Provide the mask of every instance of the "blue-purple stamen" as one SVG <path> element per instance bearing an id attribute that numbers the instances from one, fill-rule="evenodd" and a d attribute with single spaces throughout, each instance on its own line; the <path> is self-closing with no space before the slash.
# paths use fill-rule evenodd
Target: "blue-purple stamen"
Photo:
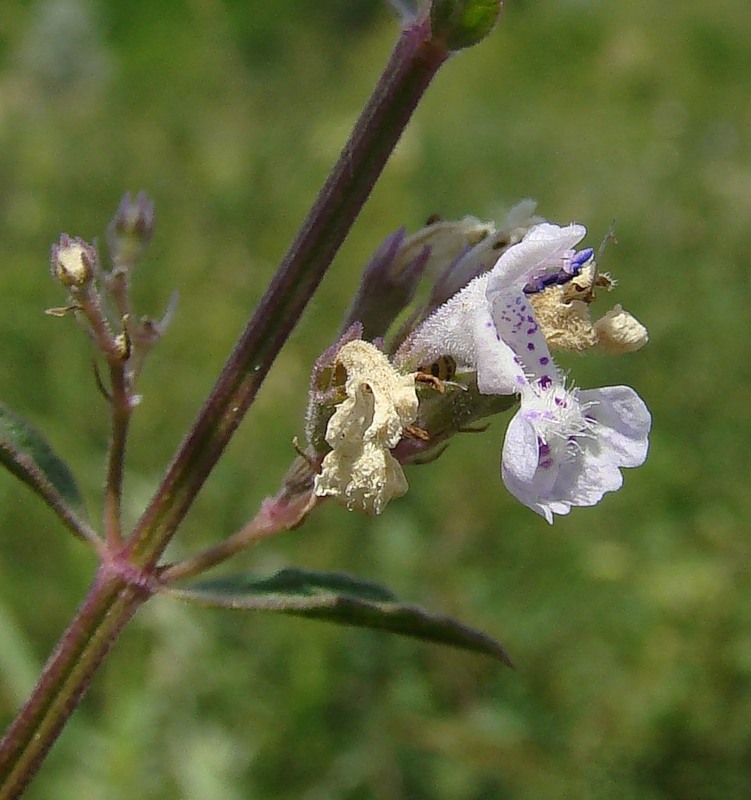
<path id="1" fill-rule="evenodd" d="M 542 292 L 548 287 L 554 285 L 564 285 L 579 274 L 586 263 L 590 261 L 594 255 L 594 248 L 585 248 L 575 254 L 564 262 L 563 266 L 560 270 L 544 275 L 535 278 L 526 284 L 523 291 L 528 295 Z"/>
<path id="2" fill-rule="evenodd" d="M 553 274 L 537 278 L 526 284 L 523 290 L 525 294 L 530 294 L 539 293 L 552 284 L 557 283 L 558 277 L 558 273 L 553 273 Z"/>
<path id="3" fill-rule="evenodd" d="M 573 274 L 578 274 L 582 268 L 594 255 L 594 248 L 586 248 L 574 254 L 570 260 L 570 268 Z"/>

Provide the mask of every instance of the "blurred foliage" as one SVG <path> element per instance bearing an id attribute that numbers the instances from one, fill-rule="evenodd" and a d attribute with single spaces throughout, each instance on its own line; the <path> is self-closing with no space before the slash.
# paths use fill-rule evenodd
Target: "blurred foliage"
<path id="1" fill-rule="evenodd" d="M 300 432 L 310 364 L 331 341 L 367 257 L 387 233 L 404 224 L 415 230 L 431 212 L 499 218 L 519 198 L 531 196 L 550 220 L 585 222 L 595 247 L 615 217 L 619 244 L 607 247 L 601 264 L 620 280 L 617 299 L 647 324 L 653 340 L 641 354 L 615 359 L 580 357 L 567 364 L 578 385 L 633 384 L 654 411 L 650 460 L 596 508 L 575 510 L 552 527 L 507 496 L 497 476 L 503 421 L 483 436 L 459 438 L 436 464 L 409 470 L 410 493 L 372 521 L 328 505 L 303 527 L 242 557 L 244 565 L 271 570 L 290 563 L 317 569 L 341 569 L 390 584 L 399 594 L 497 633 L 518 664 L 515 673 L 464 653 L 320 623 L 193 609 L 165 600 L 148 604 L 124 636 L 27 796 L 33 800 L 285 798 L 363 800 L 555 800 L 572 797 L 623 800 L 714 800 L 751 795 L 751 627 L 749 429 L 742 416 L 751 399 L 750 281 L 745 277 L 751 245 L 751 107 L 747 48 L 751 6 L 743 0 L 509 1 L 491 39 L 444 66 L 324 285 L 265 385 L 257 404 L 188 519 L 174 551 L 188 552 L 238 528 L 275 487 L 292 455 L 291 438 Z M 396 39 L 396 25 L 387 8 L 372 0 L 108 3 L 104 0 L 9 0 L 0 18 L 0 228 L 4 257 L 0 280 L 1 399 L 32 420 L 71 461 L 96 518 L 107 433 L 106 412 L 92 379 L 90 348 L 72 322 L 43 316 L 62 296 L 47 274 L 48 247 L 61 233 L 100 238 L 124 190 L 146 189 L 156 200 L 158 229 L 136 287 L 142 313 L 158 315 L 175 287 L 181 295 L 177 318 L 143 375 L 127 475 L 128 515 L 135 520 L 304 214 Z M 5 474 L 0 476 L 0 717 L 9 720 L 88 585 L 93 558 L 25 488 Z"/>

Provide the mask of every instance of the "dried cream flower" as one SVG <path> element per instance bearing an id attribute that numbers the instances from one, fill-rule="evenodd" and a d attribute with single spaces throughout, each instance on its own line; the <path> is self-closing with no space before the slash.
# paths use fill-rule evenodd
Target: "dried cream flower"
<path id="1" fill-rule="evenodd" d="M 614 354 L 637 351 L 648 342 L 648 333 L 646 328 L 632 315 L 628 312 L 623 310 L 619 303 L 609 311 L 594 324 L 594 330 L 597 335 L 597 342 L 599 346 Z"/>
<path id="2" fill-rule="evenodd" d="M 345 344 L 338 352 L 335 363 L 346 371 L 345 398 L 337 407 L 327 426 L 326 441 L 332 449 L 323 459 L 320 473 L 315 478 L 315 495 L 334 497 L 351 509 L 379 515 L 390 499 L 403 495 L 408 487 L 401 465 L 389 452 L 399 443 L 405 428 L 415 420 L 418 407 L 414 375 L 400 375 L 380 350 L 368 342 L 357 340 Z"/>

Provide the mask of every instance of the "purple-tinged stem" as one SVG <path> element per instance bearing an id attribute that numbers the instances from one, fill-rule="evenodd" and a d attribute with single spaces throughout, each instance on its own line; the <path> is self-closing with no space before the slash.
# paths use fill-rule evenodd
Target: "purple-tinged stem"
<path id="1" fill-rule="evenodd" d="M 124 364 L 110 364 L 110 385 L 111 427 L 104 492 L 104 524 L 107 544 L 114 550 L 122 548 L 121 513 L 123 478 L 126 446 L 132 409 L 132 393 L 128 376 Z"/>
<path id="2" fill-rule="evenodd" d="M 159 579 L 162 584 L 169 584 L 205 572 L 214 566 L 227 560 L 234 555 L 267 538 L 296 527 L 322 499 L 314 496 L 312 489 L 288 502 L 279 496 L 264 501 L 256 517 L 234 534 L 217 544 L 195 555 L 173 564 L 166 565 L 159 570 Z"/>
<path id="3" fill-rule="evenodd" d="M 12 800 L 19 797 L 38 769 L 44 758 L 88 687 L 95 672 L 138 607 L 150 594 L 150 590 L 127 582 L 110 569 L 102 568 L 97 576 L 87 597 L 49 659 L 33 692 L 7 731 L 0 745 L 0 800 Z"/>
<path id="4" fill-rule="evenodd" d="M 450 53 L 431 39 L 429 20 L 420 18 L 404 30 L 377 85 L 338 160 L 254 314 L 235 347 L 193 427 L 176 454 L 163 481 L 135 529 L 130 545 L 134 562 L 146 565 L 155 564 L 255 397 L 271 365 L 298 320 L 366 200 L 424 91 Z"/>

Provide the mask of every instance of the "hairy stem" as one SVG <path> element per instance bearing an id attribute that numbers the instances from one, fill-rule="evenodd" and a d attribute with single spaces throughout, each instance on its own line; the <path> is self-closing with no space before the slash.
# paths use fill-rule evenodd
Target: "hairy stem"
<path id="1" fill-rule="evenodd" d="M 202 573 L 264 539 L 295 527 L 300 523 L 320 500 L 313 495 L 312 490 L 288 503 L 279 498 L 264 501 L 256 517 L 231 536 L 212 547 L 174 564 L 166 565 L 159 570 L 160 583 L 166 584 L 185 579 Z"/>

